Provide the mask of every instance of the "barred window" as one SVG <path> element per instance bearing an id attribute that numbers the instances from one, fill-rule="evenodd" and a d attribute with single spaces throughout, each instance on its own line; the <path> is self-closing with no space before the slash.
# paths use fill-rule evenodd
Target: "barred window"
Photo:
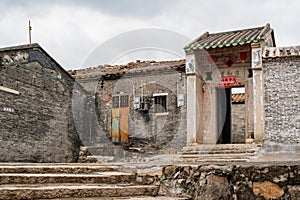
<path id="1" fill-rule="evenodd" d="M 159 113 L 163 112 L 167 112 L 167 106 L 166 108 L 167 104 L 167 96 L 157 96 L 153 97 L 155 98 L 155 112 Z"/>
<path id="2" fill-rule="evenodd" d="M 119 108 L 119 96 L 113 96 L 112 101 L 112 107 L 115 108 Z"/>
<path id="3" fill-rule="evenodd" d="M 120 102 L 121 100 L 120 104 L 120 107 L 128 107 L 128 101 L 129 99 L 128 95 L 123 95 L 125 96 L 120 96 Z"/>
<path id="4" fill-rule="evenodd" d="M 128 103 L 129 98 L 128 95 L 122 95 L 120 96 L 113 96 L 112 101 L 112 106 L 113 108 L 128 107 L 129 105 L 129 101 Z"/>

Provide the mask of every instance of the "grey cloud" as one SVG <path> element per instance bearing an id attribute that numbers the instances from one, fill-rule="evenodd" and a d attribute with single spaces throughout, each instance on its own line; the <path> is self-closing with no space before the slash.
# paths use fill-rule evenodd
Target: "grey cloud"
<path id="1" fill-rule="evenodd" d="M 37 7 L 46 7 L 50 5 L 56 5 L 75 6 L 85 7 L 89 9 L 103 13 L 107 15 L 116 16 L 136 17 L 140 17 L 144 18 L 151 17 L 161 14 L 164 10 L 177 1 L 178 0 L 117 0 L 89 0 L 85 1 L 79 0 L 67 0 L 63 1 L 55 0 L 49 1 L 23 0 L 16 0 L 12 1 L 8 0 L 4 0 L 2 3 L 4 7 L 15 7 L 13 6 L 23 7 L 26 9 Z"/>
<path id="2" fill-rule="evenodd" d="M 81 65 L 90 52 L 97 47 L 120 33 L 137 29 L 153 27 L 171 30 L 181 33 L 188 36 L 193 39 L 197 37 L 205 31 L 215 32 L 262 26 L 269 22 L 275 31 L 276 43 L 279 46 L 299 45 L 299 30 L 300 19 L 298 16 L 300 5 L 300 1 L 248 0 L 241 1 L 239 0 L 217 1 L 199 0 L 92 0 L 88 1 L 70 0 L 42 0 L 38 1 L 34 0 L 0 0 L 0 47 L 19 44 L 28 42 L 28 19 L 32 19 L 33 31 L 33 41 L 41 44 L 55 58 L 66 68 L 73 68 Z M 109 61 L 96 58 L 94 64 L 101 64 Z M 118 43 L 117 47 L 121 48 L 125 44 Z M 153 59 L 157 59 L 154 54 Z M 184 47 L 183 43 L 180 48 Z M 134 43 L 133 39 L 130 43 Z"/>
<path id="3" fill-rule="evenodd" d="M 87 4 L 85 4 L 85 1 L 72 1 L 82 6 L 87 6 L 93 9 L 96 9 L 103 13 L 110 15 L 118 16 L 145 17 L 152 17 L 161 13 L 162 13 L 165 8 L 177 1 L 167 0 L 116 0 L 92 0 Z"/>
<path id="4" fill-rule="evenodd" d="M 159 55 L 161 51 L 169 52 L 174 58 L 175 54 L 178 58 L 184 58 L 184 53 L 183 48 L 191 39 L 177 32 L 163 29 L 151 28 L 147 28 L 143 29 L 139 29 L 123 33 L 111 38 L 103 43 L 94 50 L 88 57 L 83 64 L 84 67 L 91 66 L 96 66 L 99 64 L 110 64 L 116 60 L 121 55 L 125 56 L 129 55 L 131 51 L 150 50 L 147 53 L 151 52 Z"/>

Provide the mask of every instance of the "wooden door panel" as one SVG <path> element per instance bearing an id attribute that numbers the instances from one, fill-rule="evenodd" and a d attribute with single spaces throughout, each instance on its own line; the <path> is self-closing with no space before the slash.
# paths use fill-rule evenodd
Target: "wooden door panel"
<path id="1" fill-rule="evenodd" d="M 129 128 L 128 126 L 129 122 L 128 118 L 129 114 L 129 100 L 127 95 L 125 95 L 120 97 L 120 137 L 121 142 L 125 142 L 124 143 L 128 142 L 129 134 Z"/>
<path id="2" fill-rule="evenodd" d="M 120 143 L 120 142 L 124 143 L 128 142 L 129 134 L 129 128 L 128 126 L 129 122 L 128 118 L 129 114 L 129 106 L 128 97 L 127 95 L 123 95 L 121 96 L 114 96 L 113 99 L 112 118 L 112 127 L 111 134 L 112 142 L 116 143 Z"/>
<path id="3" fill-rule="evenodd" d="M 121 116 L 120 119 L 119 123 L 120 123 L 119 129 L 120 139 L 121 142 L 126 142 L 124 143 L 128 142 L 129 135 L 128 130 L 128 116 Z"/>
<path id="4" fill-rule="evenodd" d="M 117 143 L 120 141 L 119 138 L 119 119 L 117 118 L 113 118 L 112 121 L 112 129 L 111 138 L 112 142 Z"/>

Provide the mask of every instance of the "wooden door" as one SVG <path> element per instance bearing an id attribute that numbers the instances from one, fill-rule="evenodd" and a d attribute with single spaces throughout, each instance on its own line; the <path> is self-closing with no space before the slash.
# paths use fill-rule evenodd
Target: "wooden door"
<path id="1" fill-rule="evenodd" d="M 129 134 L 129 130 L 128 126 L 129 122 L 128 118 L 129 114 L 129 99 L 128 95 L 116 95 L 118 96 L 113 96 L 112 109 L 112 122 L 111 139 L 113 143 L 126 143 L 128 142 Z"/>

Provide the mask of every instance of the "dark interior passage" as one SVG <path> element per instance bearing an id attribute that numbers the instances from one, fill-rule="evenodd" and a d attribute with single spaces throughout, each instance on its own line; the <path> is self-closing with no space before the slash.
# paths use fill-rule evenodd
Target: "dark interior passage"
<path id="1" fill-rule="evenodd" d="M 217 128 L 219 136 L 217 144 L 227 144 L 231 143 L 231 89 L 229 88 L 217 88 L 216 93 L 217 91 Z"/>

